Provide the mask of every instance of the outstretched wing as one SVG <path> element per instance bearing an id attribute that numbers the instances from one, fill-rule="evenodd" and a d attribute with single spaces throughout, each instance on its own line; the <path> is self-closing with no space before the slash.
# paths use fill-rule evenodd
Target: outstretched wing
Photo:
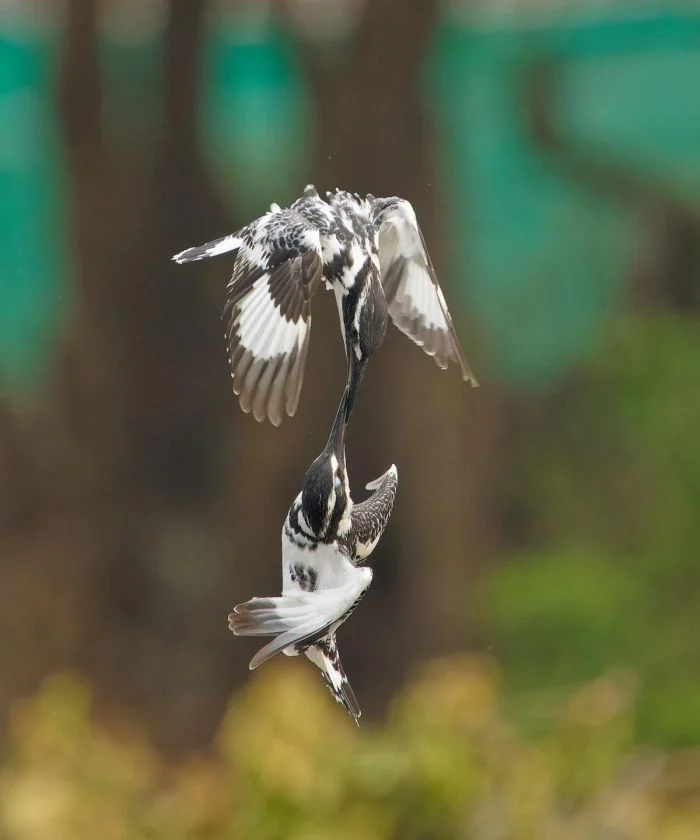
<path id="1" fill-rule="evenodd" d="M 446 368 L 450 359 L 460 365 L 463 378 L 474 386 L 478 384 L 465 358 L 412 206 L 408 201 L 400 199 L 380 199 L 374 201 L 380 208 L 377 214 L 380 220 L 378 242 L 381 276 L 390 315 L 396 326 L 428 354 L 434 357 L 439 367 Z"/>
<path id="2" fill-rule="evenodd" d="M 265 217 L 247 228 L 237 255 L 232 277 L 227 287 L 227 298 L 222 315 L 225 325 L 234 391 L 239 397 L 241 407 L 247 413 L 252 411 L 258 422 L 268 418 L 276 427 L 281 423 L 284 409 L 292 417 L 296 411 L 302 386 L 311 324 L 310 301 L 319 287 L 322 275 L 322 262 L 318 232 L 291 210 L 271 215 L 274 226 L 264 224 Z"/>
<path id="3" fill-rule="evenodd" d="M 389 470 L 377 479 L 367 485 L 367 489 L 376 490 L 367 500 L 353 505 L 351 516 L 351 527 L 348 536 L 348 548 L 354 555 L 353 562 L 357 562 L 366 558 L 374 549 L 387 525 L 392 512 L 398 485 L 398 473 L 396 468 L 393 464 Z M 354 541 L 354 551 L 351 545 Z"/>
<path id="4" fill-rule="evenodd" d="M 303 380 L 311 324 L 310 301 L 319 287 L 322 274 L 322 258 L 318 231 L 296 211 L 273 206 L 271 211 L 235 234 L 182 252 L 173 258 L 179 262 L 189 262 L 229 251 L 236 252 L 233 273 L 227 287 L 227 296 L 222 316 L 224 323 L 234 392 L 238 395 L 242 409 L 260 421 L 267 419 L 277 427 L 282 421 L 284 412 L 293 417 L 297 407 Z"/>

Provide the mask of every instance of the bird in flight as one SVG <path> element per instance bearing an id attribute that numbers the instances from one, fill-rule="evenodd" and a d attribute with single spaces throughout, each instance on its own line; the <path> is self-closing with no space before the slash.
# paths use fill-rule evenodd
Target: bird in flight
<path id="1" fill-rule="evenodd" d="M 233 272 L 227 286 L 223 317 L 234 390 L 244 411 L 278 426 L 285 415 L 295 415 L 303 382 L 311 323 L 311 301 L 322 283 L 335 294 L 348 364 L 348 395 L 346 409 L 348 420 L 368 361 L 383 344 L 388 318 L 444 369 L 451 360 L 459 365 L 463 380 L 478 384 L 465 358 L 411 203 L 401 198 L 362 197 L 338 189 L 323 200 L 311 184 L 288 209 L 273 204 L 268 212 L 234 234 L 183 251 L 172 257 L 177 263 L 185 263 L 226 253 L 234 254 Z"/>
<path id="2" fill-rule="evenodd" d="M 344 448 L 345 420 L 349 391 L 346 387 L 325 447 L 306 473 L 302 489 L 289 510 L 282 531 L 282 568 L 283 586 L 281 596 L 254 598 L 235 607 L 229 618 L 229 629 L 238 636 L 274 636 L 251 660 L 249 668 L 254 669 L 280 651 L 291 657 L 302 653 L 318 667 L 331 693 L 357 723 L 361 714 L 360 707 L 342 666 L 336 642 L 336 631 L 354 610 L 371 583 L 373 571 L 362 564 L 375 548 L 390 518 L 398 484 L 398 475 L 395 465 L 366 488 L 375 491 L 366 501 L 356 504 L 351 500 Z"/>

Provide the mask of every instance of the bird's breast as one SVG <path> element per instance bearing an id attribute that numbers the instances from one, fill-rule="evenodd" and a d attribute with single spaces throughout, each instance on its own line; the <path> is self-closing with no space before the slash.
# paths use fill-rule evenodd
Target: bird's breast
<path id="1" fill-rule="evenodd" d="M 346 553 L 336 542 L 327 544 L 319 543 L 313 551 L 290 544 L 283 545 L 283 590 L 317 591 L 345 586 L 356 576 L 357 570 L 350 561 Z"/>

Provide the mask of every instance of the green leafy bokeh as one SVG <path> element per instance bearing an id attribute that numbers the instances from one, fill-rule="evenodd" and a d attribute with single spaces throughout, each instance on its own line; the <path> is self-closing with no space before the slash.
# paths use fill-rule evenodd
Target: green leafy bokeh
<path id="1" fill-rule="evenodd" d="M 554 407 L 547 434 L 531 437 L 517 469 L 539 548 L 510 558 L 486 577 L 478 601 L 484 628 L 505 663 L 511 687 L 520 690 L 575 683 L 617 666 L 632 667 L 642 680 L 638 713 L 641 738 L 668 743 L 691 744 L 700 740 L 700 679 L 698 675 L 700 624 L 700 448 L 696 440 L 700 424 L 700 333 L 693 318 L 667 316 L 623 322 L 601 345 L 580 383 Z"/>
<path id="2" fill-rule="evenodd" d="M 214 754 L 169 765 L 129 729 L 96 725 L 84 683 L 63 675 L 47 681 L 39 695 L 15 709 L 8 754 L 0 774 L 0 834 L 8 840 L 107 838 L 254 838 L 258 840 L 334 838 L 463 838 L 471 840 L 505 837 L 521 840 L 623 836 L 632 840 L 683 840 L 700 832 L 700 756 L 689 754 L 646 755 L 630 752 L 635 691 L 629 680 L 611 674 L 562 695 L 550 712 L 550 733 L 533 740 L 521 737 L 503 712 L 499 670 L 492 660 L 460 657 L 431 662 L 396 696 L 388 721 L 382 727 L 357 729 L 331 701 L 315 673 L 298 663 L 273 663 L 232 701 L 221 727 Z M 682 776 L 683 798 L 678 798 L 679 772 Z"/>

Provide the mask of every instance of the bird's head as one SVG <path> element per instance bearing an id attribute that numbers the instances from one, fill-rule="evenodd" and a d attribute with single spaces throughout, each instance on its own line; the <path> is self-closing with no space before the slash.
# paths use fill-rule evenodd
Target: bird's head
<path id="1" fill-rule="evenodd" d="M 301 507 L 306 521 L 316 537 L 321 540 L 332 540 L 338 532 L 342 522 L 347 518 L 350 505 L 350 494 L 347 474 L 343 460 L 339 459 L 335 453 L 324 450 L 312 463 L 305 476 L 301 499 Z"/>

